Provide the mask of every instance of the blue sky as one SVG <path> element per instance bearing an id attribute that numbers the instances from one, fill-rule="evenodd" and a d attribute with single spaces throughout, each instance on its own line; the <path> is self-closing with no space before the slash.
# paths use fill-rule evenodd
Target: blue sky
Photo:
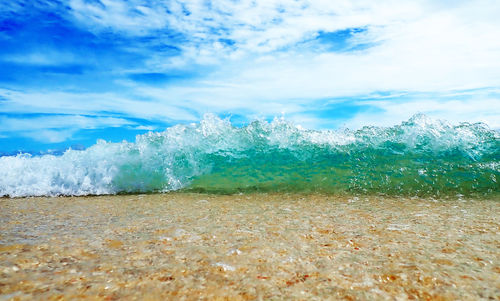
<path id="1" fill-rule="evenodd" d="M 358 128 L 364 125 L 386 126 L 399 123 L 417 112 L 452 122 L 486 122 L 491 128 L 500 129 L 500 1 L 388 1 L 264 0 L 242 1 L 50 0 L 11 1 L 0 2 L 0 152 L 61 150 L 68 147 L 81 148 L 93 145 L 98 138 L 110 141 L 134 140 L 135 135 L 152 130 L 162 130 L 173 124 L 199 121 L 205 113 L 214 113 L 240 124 L 256 119 L 282 116 L 307 128 Z"/>

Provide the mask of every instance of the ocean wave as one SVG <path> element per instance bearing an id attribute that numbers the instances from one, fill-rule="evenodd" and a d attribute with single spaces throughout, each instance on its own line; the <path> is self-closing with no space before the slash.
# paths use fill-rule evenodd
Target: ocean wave
<path id="1" fill-rule="evenodd" d="M 272 122 L 255 121 L 244 127 L 233 126 L 230 121 L 206 114 L 200 123 L 170 127 L 163 132 L 151 132 L 137 137 L 135 142 L 109 143 L 101 140 L 86 150 L 67 150 L 61 155 L 32 156 L 27 154 L 0 157 L 0 195 L 10 197 L 162 192 L 174 190 L 226 193 L 258 191 L 375 194 L 430 196 L 446 196 L 467 195 L 490 196 L 499 194 L 500 159 L 500 134 L 481 123 L 453 125 L 418 114 L 407 121 L 392 127 L 365 127 L 359 130 L 307 130 L 283 119 L 276 118 Z"/>

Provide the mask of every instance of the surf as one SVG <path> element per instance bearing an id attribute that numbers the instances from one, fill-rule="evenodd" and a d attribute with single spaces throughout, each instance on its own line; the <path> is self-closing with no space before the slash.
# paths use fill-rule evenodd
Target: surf
<path id="1" fill-rule="evenodd" d="M 0 157 L 0 195 L 9 197 L 118 194 L 123 193 L 151 193 L 173 191 L 189 191 L 215 193 L 282 192 L 315 192 L 331 194 L 384 194 L 388 195 L 454 197 L 458 195 L 490 197 L 499 195 L 500 157 L 500 134 L 481 123 L 462 123 L 455 125 L 419 114 L 400 124 L 390 127 L 366 126 L 358 130 L 315 130 L 305 129 L 280 117 L 270 122 L 259 120 L 240 127 L 209 113 L 199 123 L 175 125 L 162 132 L 152 132 L 137 136 L 135 142 L 110 143 L 103 140 L 84 150 L 66 150 L 62 155 L 45 155 L 35 156 L 28 154 Z"/>

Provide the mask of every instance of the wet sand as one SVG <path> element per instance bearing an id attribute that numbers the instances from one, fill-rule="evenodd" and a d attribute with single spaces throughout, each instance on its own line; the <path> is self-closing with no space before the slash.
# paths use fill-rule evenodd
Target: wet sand
<path id="1" fill-rule="evenodd" d="M 389 198 L 385 197 L 354 198 L 317 195 L 275 194 L 259 194 L 224 196 L 181 193 L 164 194 L 86 197 L 0 199 L 0 300 L 72 300 L 76 299 L 101 300 L 225 299 L 229 300 L 288 299 L 406 300 L 411 299 L 436 300 L 500 300 L 500 200 L 446 200 Z"/>

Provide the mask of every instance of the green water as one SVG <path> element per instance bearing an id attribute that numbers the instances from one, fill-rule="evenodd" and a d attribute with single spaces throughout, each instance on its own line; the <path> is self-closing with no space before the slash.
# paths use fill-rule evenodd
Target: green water
<path id="1" fill-rule="evenodd" d="M 497 181 L 499 177 L 500 142 L 498 133 L 490 130 L 482 124 L 464 124 L 453 126 L 418 115 L 403 124 L 387 128 L 367 127 L 357 131 L 310 131 L 301 129 L 285 121 L 276 120 L 272 123 L 255 122 L 246 127 L 237 128 L 226 122 L 214 120 L 186 130 L 186 136 L 191 136 L 193 144 L 177 154 L 170 167 L 174 174 L 182 175 L 183 189 L 189 191 L 217 193 L 232 193 L 262 191 L 271 192 L 314 192 L 344 194 L 380 194 L 414 196 L 497 196 L 500 190 Z M 161 142 L 157 141 L 160 147 L 172 138 L 163 136 Z M 157 189 L 163 189 L 160 183 Z"/>

